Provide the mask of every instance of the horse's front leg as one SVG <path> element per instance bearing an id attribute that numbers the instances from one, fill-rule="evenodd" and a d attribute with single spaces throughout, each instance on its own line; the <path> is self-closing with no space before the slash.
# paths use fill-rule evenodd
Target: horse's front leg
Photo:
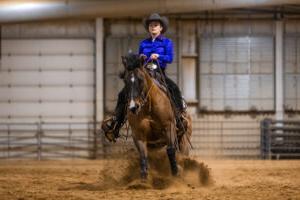
<path id="1" fill-rule="evenodd" d="M 145 141 L 139 140 L 134 139 L 134 142 L 137 148 L 140 155 L 140 159 L 141 175 L 141 179 L 146 180 L 148 175 L 148 166 L 147 145 Z"/>
<path id="2" fill-rule="evenodd" d="M 175 127 L 173 123 L 171 123 L 168 127 L 166 131 L 167 141 L 167 153 L 169 160 L 172 173 L 173 177 L 174 176 L 178 175 L 178 168 L 176 160 L 176 152 L 175 143 L 177 140 Z"/>

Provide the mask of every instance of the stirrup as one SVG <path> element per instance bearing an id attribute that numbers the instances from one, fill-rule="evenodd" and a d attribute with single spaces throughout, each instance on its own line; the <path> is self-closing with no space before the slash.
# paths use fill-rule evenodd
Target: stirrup
<path id="1" fill-rule="evenodd" d="M 177 135 L 180 136 L 184 135 L 186 133 L 188 126 L 188 122 L 185 116 L 185 112 L 182 112 L 180 115 L 180 117 L 176 119 Z"/>
<path id="2" fill-rule="evenodd" d="M 116 134 L 116 128 L 118 123 L 116 119 L 114 118 L 116 117 L 111 117 L 107 119 L 102 122 L 101 129 L 102 129 L 104 133 L 106 138 L 111 142 L 116 142 L 117 135 Z"/>
<path id="3" fill-rule="evenodd" d="M 187 105 L 186 101 L 182 95 L 182 107 L 183 105 L 182 109 L 184 113 L 187 109 Z"/>

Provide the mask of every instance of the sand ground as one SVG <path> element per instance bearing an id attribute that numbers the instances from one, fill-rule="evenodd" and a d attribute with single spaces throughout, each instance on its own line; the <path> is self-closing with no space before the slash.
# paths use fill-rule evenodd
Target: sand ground
<path id="1" fill-rule="evenodd" d="M 124 159 L 104 160 L 66 160 L 56 161 L 0 160 L 0 200 L 19 200 L 36 199 L 40 200 L 57 199 L 70 200 L 68 199 L 81 200 L 108 199 L 115 200 L 119 199 L 126 200 L 136 199 L 147 200 L 154 200 L 158 199 L 171 200 L 175 199 L 182 200 L 194 200 L 203 199 L 208 200 L 225 199 L 233 199 L 248 200 L 246 199 L 264 200 L 268 199 L 273 200 L 293 200 L 300 199 L 300 160 L 282 160 L 278 161 L 250 160 L 203 160 L 196 158 L 200 164 L 201 161 L 210 168 L 209 183 L 201 183 L 195 172 L 189 172 L 185 173 L 184 178 L 173 178 L 166 173 L 158 175 L 150 174 L 151 183 L 146 183 L 147 186 L 139 183 L 138 170 L 135 164 L 128 165 L 128 160 Z M 153 165 L 150 170 L 155 171 Z M 132 167 L 128 170 L 129 165 Z"/>

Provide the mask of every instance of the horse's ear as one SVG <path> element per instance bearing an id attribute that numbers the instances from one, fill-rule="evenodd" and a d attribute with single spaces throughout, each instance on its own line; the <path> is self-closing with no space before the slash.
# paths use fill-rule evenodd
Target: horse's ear
<path id="1" fill-rule="evenodd" d="M 125 77 L 126 70 L 123 71 L 119 73 L 119 77 L 120 79 L 124 79 Z"/>
<path id="2" fill-rule="evenodd" d="M 145 55 L 141 54 L 140 56 L 139 54 L 140 67 L 142 67 L 146 60 L 147 59 Z"/>
<path id="3" fill-rule="evenodd" d="M 127 60 L 125 56 L 121 56 L 122 62 L 125 68 L 127 68 Z"/>

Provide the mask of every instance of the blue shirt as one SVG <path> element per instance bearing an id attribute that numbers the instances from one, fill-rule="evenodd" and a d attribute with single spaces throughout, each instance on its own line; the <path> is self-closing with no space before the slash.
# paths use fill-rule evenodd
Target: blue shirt
<path id="1" fill-rule="evenodd" d="M 155 53 L 159 55 L 158 60 L 159 64 L 162 69 L 165 69 L 167 65 L 167 63 L 172 63 L 173 59 L 173 42 L 169 39 L 163 36 L 164 35 L 159 35 L 158 38 L 157 36 L 153 42 L 151 37 L 144 40 L 140 42 L 139 50 L 139 54 L 143 54 L 147 56 L 147 59 L 149 59 L 151 55 L 151 54 Z"/>

